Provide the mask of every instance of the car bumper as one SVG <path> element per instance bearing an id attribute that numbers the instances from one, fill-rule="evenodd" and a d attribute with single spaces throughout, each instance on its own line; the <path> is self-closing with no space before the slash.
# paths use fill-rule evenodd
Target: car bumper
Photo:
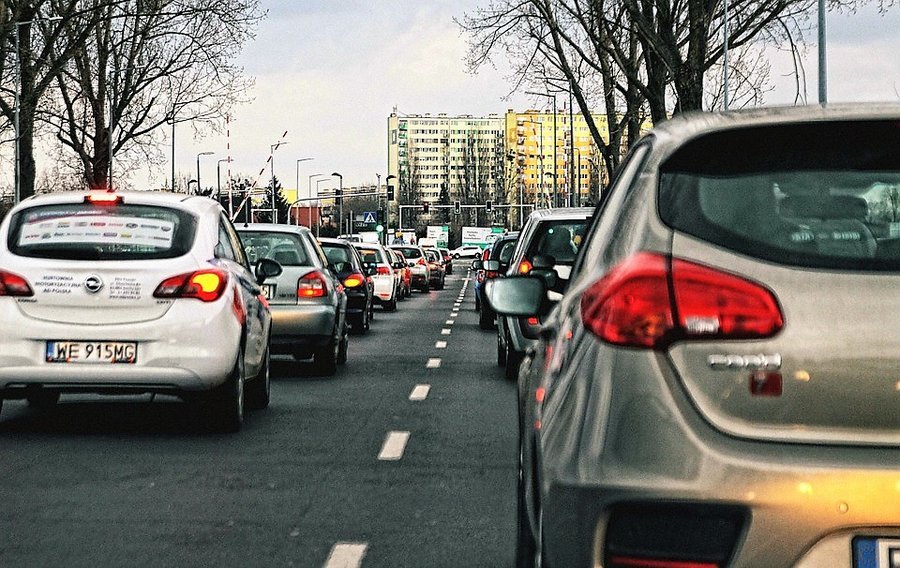
<path id="1" fill-rule="evenodd" d="M 208 390 L 222 384 L 233 370 L 239 349 L 242 331 L 229 303 L 175 302 L 162 318 L 144 322 L 110 325 L 82 325 L 41 321 L 24 316 L 14 302 L 0 302 L 0 321 L 4 321 L 4 330 L 0 335 L 0 389 L 5 397 L 14 397 L 21 388 L 40 385 L 68 392 L 140 392 L 199 391 Z M 137 355 L 134 363 L 50 363 L 46 361 L 47 340 L 97 342 L 137 342 Z"/>
<path id="2" fill-rule="evenodd" d="M 306 336 L 332 336 L 338 312 L 335 306 L 329 305 L 293 305 L 289 306 L 277 305 L 271 305 L 272 317 L 272 344 L 277 345 L 300 341 Z"/>

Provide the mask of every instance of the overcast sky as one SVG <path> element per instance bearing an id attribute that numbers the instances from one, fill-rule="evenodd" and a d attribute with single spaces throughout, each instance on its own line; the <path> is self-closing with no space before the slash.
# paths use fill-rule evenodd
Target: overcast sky
<path id="1" fill-rule="evenodd" d="M 231 171 L 255 177 L 265 166 L 270 147 L 287 131 L 287 143 L 275 152 L 275 172 L 286 188 L 294 188 L 299 158 L 315 158 L 300 164 L 300 188 L 304 194 L 311 174 L 341 172 L 346 186 L 376 182 L 376 174 L 386 175 L 386 119 L 394 107 L 404 114 L 438 113 L 483 115 L 536 106 L 535 97 L 519 95 L 506 100 L 511 87 L 503 71 L 487 68 L 472 76 L 465 68 L 466 39 L 452 19 L 483 4 L 485 0 L 261 0 L 269 15 L 259 26 L 256 40 L 247 46 L 239 61 L 248 75 L 255 77 L 254 102 L 236 108 L 230 125 Z M 855 14 L 829 14 L 827 19 L 828 47 L 829 101 L 900 101 L 900 1 L 892 0 L 895 6 L 883 17 L 870 8 Z M 177 130 L 177 166 L 180 171 L 194 171 L 197 153 L 210 150 L 217 155 L 201 157 L 203 185 L 216 178 L 216 160 L 226 158 L 227 138 L 217 135 L 194 141 L 189 126 Z M 767 97 L 767 104 L 786 104 L 793 101 L 793 82 L 788 61 L 774 56 L 773 81 L 778 89 Z M 814 103 L 817 97 L 816 54 L 813 48 L 805 61 L 808 99 Z M 139 188 L 158 186 L 170 175 L 168 166 L 155 175 L 135 174 L 131 181 Z M 259 184 L 267 184 L 268 167 Z M 320 189 L 330 188 L 330 182 L 321 183 Z"/>

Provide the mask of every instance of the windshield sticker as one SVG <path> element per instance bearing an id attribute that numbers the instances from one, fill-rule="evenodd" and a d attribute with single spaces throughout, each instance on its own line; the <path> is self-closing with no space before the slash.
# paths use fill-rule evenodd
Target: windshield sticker
<path id="1" fill-rule="evenodd" d="M 125 244 L 151 246 L 161 248 L 171 248 L 174 234 L 175 222 L 158 219 L 150 220 L 139 217 L 125 217 L 96 214 L 87 219 L 83 216 L 59 216 L 52 218 L 29 218 L 22 227 L 19 237 L 18 246 L 83 243 L 104 244 Z"/>

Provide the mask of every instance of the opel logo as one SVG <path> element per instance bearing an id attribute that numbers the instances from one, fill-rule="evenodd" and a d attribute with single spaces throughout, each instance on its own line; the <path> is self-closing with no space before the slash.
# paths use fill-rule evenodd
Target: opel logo
<path id="1" fill-rule="evenodd" d="M 97 293 L 103 288 L 104 284 L 102 280 L 99 276 L 95 275 L 91 275 L 86 278 L 84 282 L 84 286 L 89 293 Z"/>

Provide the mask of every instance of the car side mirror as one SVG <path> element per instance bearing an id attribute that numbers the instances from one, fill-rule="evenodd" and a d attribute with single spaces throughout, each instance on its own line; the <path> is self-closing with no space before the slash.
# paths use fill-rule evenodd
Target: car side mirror
<path id="1" fill-rule="evenodd" d="M 262 284 L 266 279 L 279 276 L 283 271 L 282 266 L 276 261 L 266 258 L 262 258 L 257 263 L 254 270 L 257 284 Z"/>
<path id="2" fill-rule="evenodd" d="M 484 270 L 494 272 L 499 271 L 500 267 L 499 261 L 495 260 L 487 260 L 483 262 L 483 266 Z"/>
<path id="3" fill-rule="evenodd" d="M 499 314 L 511 316 L 532 316 L 538 314 L 546 293 L 546 289 L 543 279 L 528 277 L 513 277 L 509 278 L 488 280 L 485 289 L 485 296 L 492 309 Z"/>
<path id="4" fill-rule="evenodd" d="M 368 263 L 364 263 L 363 268 L 364 266 L 364 274 L 367 276 L 372 276 L 376 274 L 377 272 L 377 268 L 375 265 Z"/>
<path id="5" fill-rule="evenodd" d="M 483 261 L 479 260 L 473 260 L 471 266 L 472 270 L 482 270 L 483 268 Z"/>

